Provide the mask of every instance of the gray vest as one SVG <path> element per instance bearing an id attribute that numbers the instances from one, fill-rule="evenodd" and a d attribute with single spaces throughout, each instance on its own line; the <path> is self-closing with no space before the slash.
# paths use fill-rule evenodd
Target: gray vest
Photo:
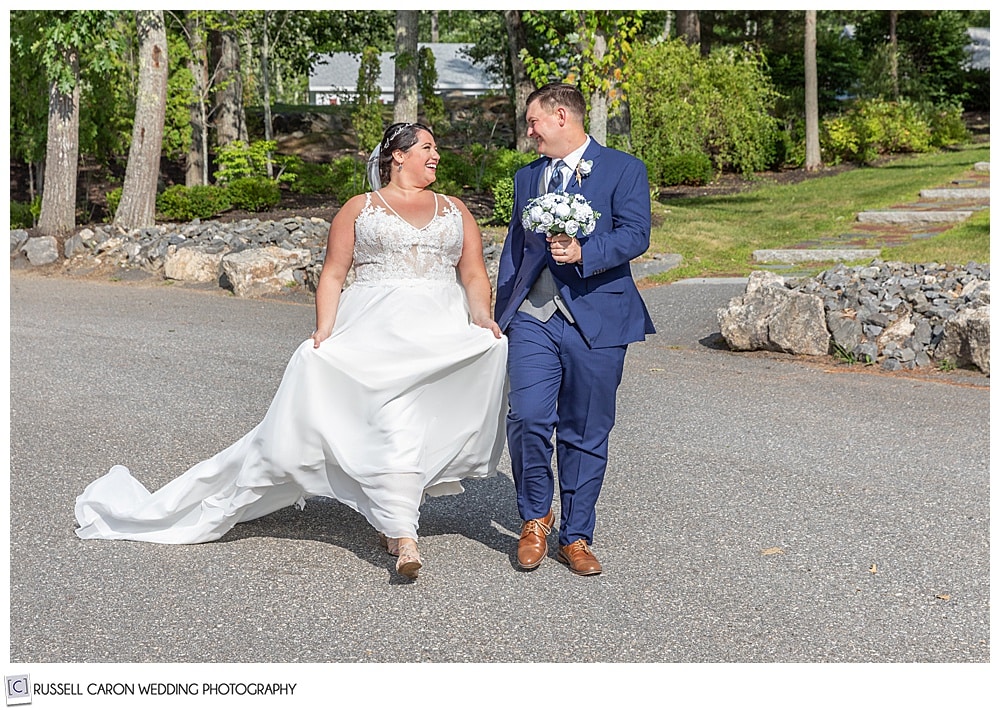
<path id="1" fill-rule="evenodd" d="M 518 310 L 534 317 L 543 322 L 547 322 L 558 309 L 570 324 L 575 321 L 559 292 L 551 272 L 546 265 L 539 275 Z M 573 268 L 568 265 L 559 268 Z"/>
<path id="2" fill-rule="evenodd" d="M 542 270 L 518 310 L 534 317 L 543 322 L 547 322 L 556 311 L 560 311 L 569 323 L 576 322 L 559 293 L 550 269 L 547 265 Z M 539 194 L 545 191 L 544 180 L 540 178 L 539 187 Z M 569 264 L 557 268 L 572 268 Z"/>

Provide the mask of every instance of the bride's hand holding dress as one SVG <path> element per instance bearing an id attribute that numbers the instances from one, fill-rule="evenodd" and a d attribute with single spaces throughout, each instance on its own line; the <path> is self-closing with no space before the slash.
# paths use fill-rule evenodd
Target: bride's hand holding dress
<path id="1" fill-rule="evenodd" d="M 336 314 L 341 294 L 349 271 L 353 263 L 353 256 L 355 244 L 355 223 L 366 203 L 365 195 L 357 195 L 349 200 L 336 214 L 331 224 L 328 238 L 326 256 L 316 294 L 317 327 L 311 335 L 315 349 L 332 334 L 335 324 Z"/>
<path id="2" fill-rule="evenodd" d="M 474 218 L 464 204 L 456 198 L 452 198 L 462 212 L 464 239 L 462 256 L 458 264 L 458 269 L 469 303 L 470 317 L 473 324 L 491 331 L 498 340 L 504 336 L 492 315 L 492 288 L 483 257 L 481 232 Z"/>

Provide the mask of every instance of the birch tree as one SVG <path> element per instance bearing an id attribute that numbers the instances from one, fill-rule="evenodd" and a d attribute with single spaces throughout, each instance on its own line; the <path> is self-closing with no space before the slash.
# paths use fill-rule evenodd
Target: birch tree
<path id="1" fill-rule="evenodd" d="M 48 235 L 65 235 L 71 233 L 75 227 L 75 218 L 77 175 L 79 159 L 79 117 L 80 85 L 79 50 L 74 47 L 62 47 L 63 60 L 70 75 L 70 85 L 62 85 L 56 80 L 50 81 L 48 123 L 41 209 L 38 226 L 41 233 Z"/>
<path id="2" fill-rule="evenodd" d="M 185 185 L 190 186 L 209 184 L 207 165 L 209 150 L 209 123 L 210 117 L 209 100 L 211 83 L 209 73 L 209 64 L 207 44 L 207 33 L 201 13 L 196 10 L 187 13 L 183 21 L 183 27 L 191 57 L 188 62 L 188 68 L 192 75 L 193 83 L 191 100 L 189 106 L 192 137 L 185 164 Z"/>
<path id="3" fill-rule="evenodd" d="M 135 12 L 139 49 L 139 70 L 134 123 L 121 199 L 114 218 L 114 224 L 126 230 L 155 225 L 156 200 L 164 126 L 167 93 L 168 63 L 166 30 L 162 10 L 140 10 Z"/>
<path id="4" fill-rule="evenodd" d="M 110 31 L 115 19 L 115 11 L 50 11 L 37 13 L 39 37 L 32 45 L 31 50 L 48 79 L 49 95 L 46 148 L 41 210 L 38 227 L 43 234 L 55 236 L 67 235 L 74 230 L 76 219 L 76 196 L 79 159 L 80 87 L 80 59 L 84 48 L 98 46 L 95 62 L 109 62 L 114 49 Z"/>
<path id="5" fill-rule="evenodd" d="M 221 147 L 235 141 L 247 142 L 248 137 L 243 99 L 243 85 L 240 67 L 240 52 L 237 33 L 238 23 L 236 15 L 230 11 L 230 22 L 216 29 L 210 31 L 212 59 L 216 66 L 213 97 L 214 101 L 214 111 L 215 145 Z"/>

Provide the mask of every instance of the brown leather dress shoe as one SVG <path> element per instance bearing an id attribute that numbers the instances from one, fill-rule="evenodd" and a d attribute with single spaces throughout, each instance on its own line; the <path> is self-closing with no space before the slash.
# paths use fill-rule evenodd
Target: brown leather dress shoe
<path id="1" fill-rule="evenodd" d="M 551 510 L 544 518 L 528 520 L 523 523 L 518 546 L 517 555 L 518 563 L 522 569 L 529 570 L 537 568 L 547 555 L 547 535 L 551 533 L 554 522 L 554 515 Z"/>
<path id="2" fill-rule="evenodd" d="M 573 573 L 583 576 L 596 575 L 602 573 L 602 567 L 585 540 L 581 538 L 568 545 L 560 547 L 557 554 L 558 560 L 568 565 Z"/>

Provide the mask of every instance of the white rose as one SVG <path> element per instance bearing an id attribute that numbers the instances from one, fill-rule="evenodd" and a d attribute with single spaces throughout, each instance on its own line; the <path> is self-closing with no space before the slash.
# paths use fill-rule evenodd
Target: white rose
<path id="1" fill-rule="evenodd" d="M 580 226 L 578 222 L 574 220 L 568 220 L 565 224 L 565 233 L 571 236 L 575 236 L 579 230 Z"/>
<path id="2" fill-rule="evenodd" d="M 568 217 L 571 212 L 570 206 L 564 203 L 560 203 L 554 207 L 554 212 L 558 217 L 563 218 Z"/>

